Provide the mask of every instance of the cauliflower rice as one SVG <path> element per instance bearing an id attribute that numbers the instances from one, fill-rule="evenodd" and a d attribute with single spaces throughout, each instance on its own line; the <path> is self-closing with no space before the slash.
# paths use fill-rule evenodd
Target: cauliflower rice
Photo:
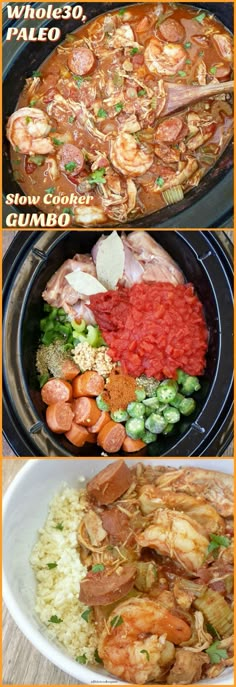
<path id="1" fill-rule="evenodd" d="M 87 571 L 81 562 L 77 549 L 77 533 L 80 522 L 84 514 L 84 509 L 78 498 L 78 490 L 67 486 L 52 499 L 44 528 L 39 530 L 39 538 L 32 551 L 30 562 L 35 572 L 37 583 L 35 611 L 43 624 L 47 626 L 49 637 L 60 642 L 74 659 L 86 655 L 86 662 L 94 664 L 94 654 L 97 644 L 97 639 L 94 623 L 84 620 L 80 615 L 88 608 L 78 599 L 80 583 Z M 49 621 L 54 616 L 54 622 Z M 56 562 L 56 566 L 50 566 Z"/>

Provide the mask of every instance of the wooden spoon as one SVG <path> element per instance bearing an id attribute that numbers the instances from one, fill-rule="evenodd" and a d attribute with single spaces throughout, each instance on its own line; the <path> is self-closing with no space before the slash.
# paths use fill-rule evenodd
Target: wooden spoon
<path id="1" fill-rule="evenodd" d="M 174 84 L 167 82 L 164 83 L 164 87 L 166 92 L 166 98 L 164 107 L 160 114 L 163 116 L 174 112 L 190 104 L 212 96 L 221 93 L 229 92 L 233 91 L 234 84 L 233 80 L 228 82 L 212 83 L 202 86 L 190 86 L 179 84 Z"/>

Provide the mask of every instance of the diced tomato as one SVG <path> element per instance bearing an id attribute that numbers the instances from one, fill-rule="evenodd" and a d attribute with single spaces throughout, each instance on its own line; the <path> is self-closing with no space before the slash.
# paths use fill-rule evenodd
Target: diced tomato
<path id="1" fill-rule="evenodd" d="M 124 372 L 136 377 L 143 374 L 161 379 L 168 377 L 176 378 L 176 372 L 179 367 L 192 376 L 204 373 L 205 363 L 205 356 L 208 345 L 208 333 L 204 317 L 203 307 L 194 291 L 194 287 L 190 284 L 183 284 L 175 286 L 169 283 L 156 282 L 135 284 L 129 289 L 120 286 L 116 291 L 109 291 L 90 296 L 90 306 L 104 338 L 109 347 L 109 354 L 114 361 L 119 361 Z"/>

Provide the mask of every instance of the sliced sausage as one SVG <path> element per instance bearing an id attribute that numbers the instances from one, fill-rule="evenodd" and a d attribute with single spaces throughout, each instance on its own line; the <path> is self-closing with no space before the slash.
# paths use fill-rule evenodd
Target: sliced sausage
<path id="1" fill-rule="evenodd" d="M 67 360 L 66 358 L 62 364 L 61 377 L 62 375 L 63 379 L 71 381 L 77 376 L 79 371 L 77 366 L 73 361 L 68 358 Z"/>
<path id="2" fill-rule="evenodd" d="M 159 31 L 164 40 L 173 43 L 177 42 L 182 43 L 185 38 L 185 29 L 180 22 L 170 17 L 161 23 L 159 27 Z"/>
<path id="3" fill-rule="evenodd" d="M 126 463 L 122 460 L 115 461 L 110 464 L 95 476 L 87 485 L 88 494 L 100 505 L 109 505 L 115 501 L 123 494 L 127 491 L 132 481 L 132 475 Z"/>
<path id="4" fill-rule="evenodd" d="M 79 600 L 89 606 L 105 606 L 115 602 L 124 597 L 132 588 L 136 573 L 136 567 L 133 565 L 125 565 L 120 569 L 110 575 L 106 570 L 97 573 L 90 571 L 80 584 L 80 589 Z"/>
<path id="5" fill-rule="evenodd" d="M 178 162 L 180 159 L 180 151 L 176 149 L 170 147 L 165 144 L 156 144 L 154 148 L 155 155 L 163 161 L 167 162 L 168 163 Z"/>
<path id="6" fill-rule="evenodd" d="M 93 434 L 88 431 L 88 435 L 86 441 L 86 443 L 95 444 L 97 443 L 97 438 L 96 434 Z"/>
<path id="7" fill-rule="evenodd" d="M 61 148 L 59 154 L 60 159 L 59 164 L 60 169 L 65 173 L 73 177 L 77 176 L 83 168 L 84 160 L 83 154 L 79 148 L 73 144 L 65 143 Z"/>
<path id="8" fill-rule="evenodd" d="M 43 402 L 49 405 L 53 404 L 59 401 L 69 402 L 72 398 L 72 388 L 70 383 L 62 379 L 57 378 L 53 378 L 48 381 L 42 388 L 41 395 Z"/>
<path id="9" fill-rule="evenodd" d="M 109 540 L 111 544 L 115 545 L 123 542 L 127 540 L 130 520 L 128 516 L 117 508 L 113 506 L 113 508 L 105 510 L 101 515 L 102 523 L 104 529 L 109 535 Z"/>
<path id="10" fill-rule="evenodd" d="M 126 435 L 125 428 L 121 423 L 117 423 L 111 420 L 110 422 L 106 423 L 104 427 L 100 431 L 98 435 L 97 441 L 98 445 L 102 447 L 107 453 L 115 453 L 120 450 Z"/>
<path id="11" fill-rule="evenodd" d="M 74 74 L 79 76 L 83 76 L 89 73 L 93 69 L 95 62 L 95 58 L 93 52 L 89 48 L 80 46 L 82 47 L 75 47 L 71 52 L 68 58 L 68 64 L 69 68 Z"/>
<path id="12" fill-rule="evenodd" d="M 110 416 L 108 412 L 106 411 L 102 411 L 100 414 L 100 416 L 96 423 L 93 425 L 88 427 L 88 429 L 89 433 L 96 434 L 98 434 L 103 427 L 110 421 Z"/>
<path id="13" fill-rule="evenodd" d="M 85 427 L 77 424 L 78 423 L 72 422 L 71 426 L 67 432 L 66 431 L 65 435 L 69 441 L 73 444 L 78 447 L 82 447 L 88 440 L 89 433 Z"/>
<path id="14" fill-rule="evenodd" d="M 165 120 L 157 127 L 155 135 L 155 139 L 157 142 L 162 141 L 166 142 L 170 144 L 176 141 L 183 127 L 183 122 L 181 118 L 177 116 L 173 116 Z"/>
<path id="15" fill-rule="evenodd" d="M 67 432 L 71 428 L 74 415 L 70 404 L 62 401 L 59 401 L 48 406 L 46 410 L 46 421 L 48 426 L 52 432 L 57 433 L 62 433 Z"/>
<path id="16" fill-rule="evenodd" d="M 87 397 L 79 397 L 73 401 L 72 407 L 74 414 L 74 421 L 79 424 L 87 427 L 92 426 L 97 422 L 100 416 L 101 412 L 98 408 L 96 402 L 93 398 Z"/>
<path id="17" fill-rule="evenodd" d="M 37 165 L 34 163 L 30 161 L 30 156 L 26 156 L 25 159 L 25 173 L 28 175 L 30 175 L 34 173 L 37 168 Z"/>
<path id="18" fill-rule="evenodd" d="M 212 40 L 217 51 L 220 57 L 221 57 L 225 60 L 231 62 L 233 57 L 232 52 L 232 40 L 230 35 L 228 34 L 218 34 L 216 33 L 212 35 Z"/>
<path id="19" fill-rule="evenodd" d="M 230 75 L 231 69 L 231 65 L 229 64 L 220 65 L 222 66 L 217 66 L 216 69 L 215 77 L 220 80 L 226 80 Z"/>
<path id="20" fill-rule="evenodd" d="M 126 453 L 133 452 L 137 452 L 146 447 L 146 444 L 140 439 L 133 439 L 127 436 L 126 436 L 122 446 L 123 451 L 128 452 Z"/>
<path id="21" fill-rule="evenodd" d="M 104 378 L 95 371 L 87 371 L 79 375 L 74 379 L 72 384 L 73 394 L 75 398 L 82 396 L 89 396 L 93 397 L 97 396 L 101 394 L 104 388 Z"/>
<path id="22" fill-rule="evenodd" d="M 132 62 L 134 67 L 138 67 L 144 63 L 144 55 L 142 54 L 135 54 L 132 59 Z"/>

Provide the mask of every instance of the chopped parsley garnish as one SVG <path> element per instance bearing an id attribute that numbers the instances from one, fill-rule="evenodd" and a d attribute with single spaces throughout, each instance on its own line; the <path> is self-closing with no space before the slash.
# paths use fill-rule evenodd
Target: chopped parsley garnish
<path id="1" fill-rule="evenodd" d="M 190 59 L 186 59 L 185 63 L 188 64 L 192 64 L 192 61 Z"/>
<path id="2" fill-rule="evenodd" d="M 180 77 L 185 77 L 186 76 L 186 72 L 181 70 L 180 71 L 179 69 L 178 74 Z"/>
<path id="3" fill-rule="evenodd" d="M 73 161 L 70 162 L 65 164 L 64 166 L 65 170 L 69 172 L 73 172 L 76 168 L 77 167 L 77 163 Z"/>
<path id="4" fill-rule="evenodd" d="M 63 213 L 68 214 L 72 216 L 73 216 L 73 210 L 70 208 L 63 208 Z"/>
<path id="5" fill-rule="evenodd" d="M 19 152 L 19 147 L 17 144 L 14 149 L 16 151 L 14 152 Z"/>
<path id="6" fill-rule="evenodd" d="M 42 73 L 38 70 L 36 70 L 32 72 L 32 76 L 33 78 L 38 77 L 40 78 L 42 75 Z"/>
<path id="7" fill-rule="evenodd" d="M 77 657 L 76 656 L 76 661 L 81 664 L 83 665 L 87 663 L 87 658 L 85 654 L 82 655 Z"/>
<path id="8" fill-rule="evenodd" d="M 205 650 L 208 655 L 212 664 L 218 664 L 223 659 L 227 659 L 228 657 L 227 651 L 223 648 L 221 649 L 219 646 L 219 641 L 217 641 L 212 644 Z"/>
<path id="9" fill-rule="evenodd" d="M 63 145 L 63 143 L 65 142 L 61 141 L 55 137 L 52 138 L 53 143 L 57 146 Z"/>
<path id="10" fill-rule="evenodd" d="M 55 624 L 59 624 L 64 621 L 56 615 L 52 615 L 49 620 L 48 622 L 55 623 Z"/>
<path id="11" fill-rule="evenodd" d="M 144 650 L 140 650 L 141 655 L 142 654 L 146 654 L 147 660 L 148 662 L 150 659 L 150 657 L 148 651 L 143 649 Z"/>
<path id="12" fill-rule="evenodd" d="M 125 12 L 127 10 L 125 8 L 121 8 L 118 13 L 121 17 Z"/>
<path id="13" fill-rule="evenodd" d="M 63 524 L 61 521 L 60 523 L 58 523 L 55 527 L 55 529 L 57 529 L 61 531 L 64 529 Z"/>
<path id="14" fill-rule="evenodd" d="M 97 564 L 92 567 L 92 572 L 95 572 L 96 573 L 104 570 L 105 568 L 106 567 L 102 564 Z"/>
<path id="15" fill-rule="evenodd" d="M 49 569 L 53 569 L 57 567 L 57 563 L 53 562 L 54 563 L 47 563 L 48 570 Z"/>
<path id="16" fill-rule="evenodd" d="M 210 71 L 210 73 L 214 75 L 215 73 L 216 75 L 217 67 L 216 66 L 212 66 L 209 71 Z"/>
<path id="17" fill-rule="evenodd" d="M 206 623 L 206 628 L 208 633 L 209 632 L 215 639 L 215 637 L 220 640 L 221 638 L 218 632 L 215 628 L 211 623 Z"/>
<path id="18" fill-rule="evenodd" d="M 230 547 L 231 541 L 228 537 L 212 534 L 209 535 L 210 539 L 210 543 L 208 546 L 207 553 L 208 555 L 214 551 L 213 555 L 217 554 L 220 547 L 220 546 L 224 546 L 226 548 Z"/>
<path id="19" fill-rule="evenodd" d="M 97 647 L 94 652 L 94 658 L 96 662 L 103 665 L 103 662 L 98 653 Z"/>
<path id="20" fill-rule="evenodd" d="M 120 102 L 115 104 L 115 109 L 117 113 L 120 113 L 122 110 L 124 106 L 123 103 Z"/>
<path id="21" fill-rule="evenodd" d="M 41 155 L 33 155 L 29 156 L 29 161 L 38 166 L 41 166 L 45 161 L 45 156 Z"/>
<path id="22" fill-rule="evenodd" d="M 14 161 L 14 165 L 17 165 L 17 167 L 20 163 L 20 159 L 18 159 Z"/>
<path id="23" fill-rule="evenodd" d="M 188 49 L 192 47 L 192 43 L 190 42 L 186 42 L 184 45 L 185 48 Z"/>
<path id="24" fill-rule="evenodd" d="M 73 116 L 69 116 L 68 121 L 71 125 L 73 123 L 75 119 L 75 115 L 71 115 Z"/>
<path id="25" fill-rule="evenodd" d="M 118 615 L 116 616 L 112 619 L 110 624 L 112 628 L 115 628 L 119 626 L 124 622 L 122 616 Z"/>
<path id="26" fill-rule="evenodd" d="M 73 42 L 76 40 L 76 37 L 70 34 L 66 34 L 66 39 L 67 41 L 72 43 Z"/>
<path id="27" fill-rule="evenodd" d="M 161 177 L 159 177 L 157 178 L 155 183 L 160 187 L 162 187 L 164 184 L 165 183 L 163 178 Z"/>
<path id="28" fill-rule="evenodd" d="M 28 124 L 32 121 L 32 118 L 28 116 L 26 116 L 25 120 L 27 125 Z"/>
<path id="29" fill-rule="evenodd" d="M 31 98 L 29 105 L 30 107 L 34 107 L 35 104 L 36 106 L 37 100 L 38 99 L 34 98 L 32 100 Z"/>
<path id="30" fill-rule="evenodd" d="M 140 89 L 142 90 L 139 90 L 137 94 L 139 98 L 140 97 L 145 96 L 147 93 L 148 92 L 144 89 Z"/>
<path id="31" fill-rule="evenodd" d="M 204 55 L 204 51 L 199 51 L 199 53 L 198 53 L 200 57 L 203 57 Z"/>
<path id="32" fill-rule="evenodd" d="M 84 80 L 84 77 L 80 76 L 73 76 L 73 78 L 76 82 L 76 84 L 79 88 L 80 87 Z"/>
<path id="33" fill-rule="evenodd" d="M 140 50 L 136 47 L 133 47 L 130 51 L 130 55 L 132 56 L 138 53 L 139 51 Z"/>
<path id="34" fill-rule="evenodd" d="M 200 23 L 202 23 L 204 20 L 206 16 L 206 13 L 205 12 L 201 12 L 200 14 L 195 17 L 195 20 Z"/>
<path id="35" fill-rule="evenodd" d="M 51 194 L 53 194 L 55 191 L 56 190 L 55 187 L 47 187 L 49 188 L 45 189 L 45 192 Z M 63 529 L 63 527 L 56 526 L 56 529 Z"/>
<path id="36" fill-rule="evenodd" d="M 89 606 L 81 615 L 81 616 L 88 624 L 89 620 L 89 616 L 91 612 L 92 609 Z"/>
<path id="37" fill-rule="evenodd" d="M 106 168 L 102 167 L 96 170 L 97 171 L 92 172 L 88 178 L 88 180 L 91 185 L 93 184 L 97 184 L 101 183 L 104 184 L 106 183 L 106 179 L 104 177 L 105 173 L 105 169 Z"/>
<path id="38" fill-rule="evenodd" d="M 103 108 L 100 108 L 97 113 L 97 117 L 101 118 L 105 118 L 109 115 L 108 114 Z"/>
<path id="39" fill-rule="evenodd" d="M 17 170 L 16 169 L 13 173 L 13 176 L 14 180 L 18 182 L 18 181 L 22 181 L 20 172 Z"/>

